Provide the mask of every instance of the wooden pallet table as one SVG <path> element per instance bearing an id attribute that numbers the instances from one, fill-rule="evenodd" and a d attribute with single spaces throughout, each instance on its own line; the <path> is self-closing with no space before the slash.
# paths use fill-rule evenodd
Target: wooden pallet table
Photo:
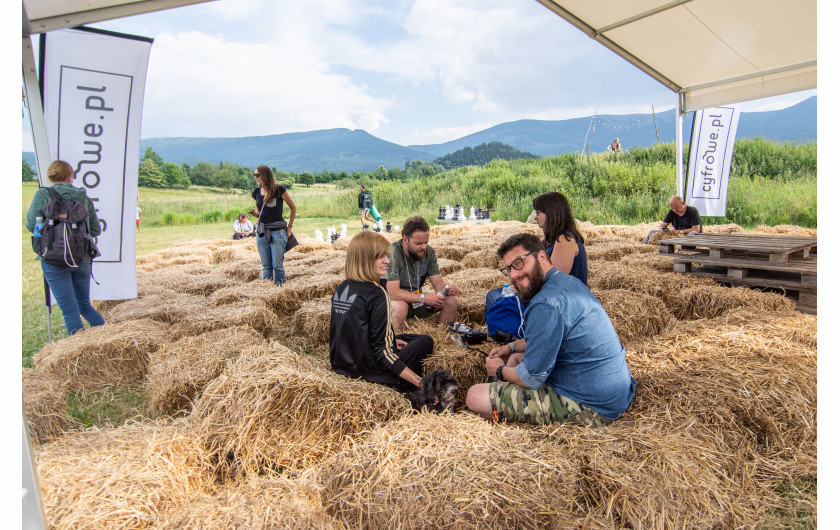
<path id="1" fill-rule="evenodd" d="M 660 241 L 659 255 L 674 257 L 674 267 L 677 272 L 709 277 L 723 283 L 781 290 L 796 301 L 798 310 L 809 313 L 816 313 L 817 301 L 817 238 L 740 234 L 698 234 Z"/>

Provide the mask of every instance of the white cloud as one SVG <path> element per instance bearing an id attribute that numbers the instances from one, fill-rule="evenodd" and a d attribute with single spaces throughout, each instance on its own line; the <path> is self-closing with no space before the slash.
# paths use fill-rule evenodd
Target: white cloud
<path id="1" fill-rule="evenodd" d="M 340 127 L 365 129 L 372 132 L 387 122 L 386 109 L 393 104 L 388 100 L 371 96 L 349 77 L 330 73 L 330 66 L 305 46 L 293 48 L 279 44 L 233 42 L 222 37 L 195 32 L 158 35 L 152 48 L 144 109 L 144 136 L 237 136 L 260 135 Z"/>

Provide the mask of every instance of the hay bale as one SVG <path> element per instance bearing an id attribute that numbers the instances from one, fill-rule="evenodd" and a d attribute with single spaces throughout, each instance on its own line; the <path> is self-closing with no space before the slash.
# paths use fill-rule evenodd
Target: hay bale
<path id="1" fill-rule="evenodd" d="M 743 233 L 746 231 L 738 225 L 734 223 L 728 223 L 730 224 L 717 225 L 703 226 L 703 233 L 716 234 Z"/>
<path id="2" fill-rule="evenodd" d="M 257 250 L 256 243 L 249 238 L 245 240 L 239 240 L 235 242 L 236 244 L 219 247 L 212 251 L 212 263 L 217 264 L 222 264 L 237 261 L 254 261 L 259 262 L 259 255 Z"/>
<path id="3" fill-rule="evenodd" d="M 297 247 L 287 252 L 284 256 L 284 264 L 295 262 L 302 260 L 310 260 L 309 263 L 315 263 L 330 258 L 341 256 L 345 256 L 346 252 L 334 249 L 329 244 L 327 248 L 322 248 L 317 250 L 317 252 L 308 253 L 304 252 L 297 252 Z"/>
<path id="4" fill-rule="evenodd" d="M 158 348 L 166 339 L 170 327 L 166 324 L 146 319 L 104 324 L 90 328 L 46 346 L 33 357 L 34 367 L 51 380 L 65 383 L 68 390 L 92 391 L 111 386 L 117 387 L 142 381 L 145 375 L 150 353 Z"/>
<path id="5" fill-rule="evenodd" d="M 658 248 L 659 241 L 672 239 L 682 237 L 681 235 L 676 235 L 669 232 L 659 231 L 652 234 L 648 241 L 647 245 L 654 245 Z"/>
<path id="6" fill-rule="evenodd" d="M 334 274 L 318 275 L 301 277 L 288 281 L 277 290 L 277 295 L 273 300 L 272 307 L 279 316 L 289 316 L 295 313 L 304 302 L 333 294 L 338 285 L 345 279 L 343 275 Z"/>
<path id="7" fill-rule="evenodd" d="M 674 272 L 673 257 L 663 256 L 652 252 L 650 253 L 628 254 L 620 258 L 619 263 L 623 265 L 645 267 L 662 272 Z"/>
<path id="8" fill-rule="evenodd" d="M 259 260 L 246 259 L 235 261 L 229 261 L 218 266 L 215 271 L 239 282 L 251 282 L 260 279 L 262 275 L 262 267 Z"/>
<path id="9" fill-rule="evenodd" d="M 208 385 L 195 407 L 194 414 L 201 419 L 201 430 L 210 448 L 226 458 L 220 465 L 232 467 L 221 471 L 256 473 L 264 468 L 298 470 L 316 465 L 339 449 L 346 440 L 374 427 L 411 411 L 408 401 L 398 393 L 384 386 L 351 379 L 333 373 L 325 363 L 309 356 L 297 354 L 279 344 L 247 349 L 223 374 Z"/>
<path id="10" fill-rule="evenodd" d="M 458 322 L 469 323 L 473 327 L 479 327 L 485 325 L 485 318 L 486 292 L 474 292 L 464 293 L 462 292 L 458 294 L 457 317 Z"/>
<path id="11" fill-rule="evenodd" d="M 591 289 L 626 289 L 659 297 L 668 302 L 669 296 L 673 293 L 679 293 L 693 287 L 714 286 L 715 282 L 710 279 L 669 272 L 663 272 L 642 266 L 631 265 L 603 260 L 593 260 L 588 267 L 588 284 Z"/>
<path id="12" fill-rule="evenodd" d="M 23 403 L 30 434 L 34 444 L 44 444 L 58 437 L 66 431 L 78 427 L 78 422 L 67 413 L 66 392 L 62 385 L 37 370 L 24 368 L 22 372 L 22 385 Z"/>
<path id="13" fill-rule="evenodd" d="M 674 318 L 662 300 L 657 297 L 624 289 L 617 289 L 607 290 L 593 289 L 592 292 L 607 312 L 623 345 L 627 345 L 635 341 L 660 334 Z"/>
<path id="14" fill-rule="evenodd" d="M 332 244 L 322 241 L 318 241 L 312 237 L 302 234 L 294 234 L 300 244 L 288 252 L 289 257 L 298 254 L 309 255 L 316 254 L 320 254 L 325 251 L 329 251 L 334 249 Z"/>
<path id="15" fill-rule="evenodd" d="M 500 229 L 494 233 L 494 239 L 496 243 L 496 248 L 512 236 L 524 233 L 529 233 L 543 239 L 544 237 L 543 231 L 537 225 L 518 222 L 510 222 L 506 227 L 499 227 Z"/>
<path id="16" fill-rule="evenodd" d="M 171 324 L 192 316 L 203 311 L 207 304 L 207 299 L 201 296 L 170 292 L 143 296 L 136 299 L 126 301 L 101 314 L 107 322 L 117 323 L 130 320 L 149 319 Z"/>
<path id="17" fill-rule="evenodd" d="M 239 303 L 244 303 L 256 300 L 262 301 L 272 307 L 274 302 L 278 295 L 278 290 L 276 284 L 271 280 L 256 279 L 252 281 L 244 284 L 238 284 L 219 289 L 212 294 L 208 299 L 215 305 L 223 305 Z"/>
<path id="18" fill-rule="evenodd" d="M 122 303 L 126 301 L 126 299 L 122 299 L 118 300 L 92 300 L 91 303 L 94 308 L 102 315 L 106 314 L 113 308 Z"/>
<path id="19" fill-rule="evenodd" d="M 783 224 L 774 226 L 761 225 L 749 232 L 752 234 L 786 235 L 789 236 L 817 238 L 817 230 L 809 228 L 792 225 Z"/>
<path id="20" fill-rule="evenodd" d="M 149 271 L 137 270 L 137 282 L 138 296 L 171 292 L 169 288 L 161 282 L 161 278 L 166 277 L 181 275 L 185 277 L 190 276 L 209 274 L 213 268 L 207 263 L 192 263 L 188 264 L 175 265 L 164 267 L 162 266 L 154 270 Z"/>
<path id="21" fill-rule="evenodd" d="M 149 421 L 105 430 L 94 429 L 67 435 L 55 442 L 44 446 L 37 453 L 38 472 L 45 510 L 51 528 L 62 529 L 89 528 L 141 528 L 157 527 L 163 515 L 175 507 L 187 505 L 197 495 L 214 493 L 210 457 L 201 440 L 190 433 L 185 422 Z"/>
<path id="22" fill-rule="evenodd" d="M 177 265 L 191 264 L 208 265 L 212 263 L 212 254 L 210 250 L 205 247 L 198 247 L 194 246 L 184 247 L 179 247 L 174 246 L 164 249 L 136 258 L 137 270 L 152 271 Z"/>
<path id="23" fill-rule="evenodd" d="M 574 486 L 581 476 L 562 454 L 562 447 L 535 439 L 521 428 L 493 424 L 469 414 L 420 414 L 392 422 L 353 442 L 348 448 L 311 473 L 322 485 L 326 512 L 350 527 L 383 528 L 553 528 L 573 525 L 565 516 L 573 511 L 576 501 Z"/>
<path id="24" fill-rule="evenodd" d="M 190 275 L 184 275 L 179 270 L 172 268 L 165 268 L 156 270 L 156 280 L 162 289 L 173 292 L 190 294 L 204 296 L 208 296 L 219 289 L 236 284 L 234 280 L 218 272 L 211 272 L 206 274 Z"/>
<path id="25" fill-rule="evenodd" d="M 586 245 L 587 260 L 603 260 L 616 261 L 626 255 L 642 253 L 655 253 L 658 248 L 648 245 L 644 245 L 636 242 L 623 242 L 603 243 Z"/>
<path id="26" fill-rule="evenodd" d="M 446 276 L 454 271 L 459 270 L 463 268 L 463 264 L 459 261 L 451 260 L 443 258 L 438 258 L 438 267 L 440 272 L 442 276 Z"/>
<path id="27" fill-rule="evenodd" d="M 295 313 L 293 319 L 294 330 L 300 337 L 305 337 L 315 344 L 325 344 L 329 342 L 332 294 L 324 297 L 304 302 Z"/>
<path id="28" fill-rule="evenodd" d="M 169 336 L 169 340 L 173 341 L 190 336 L 196 336 L 214 330 L 247 325 L 267 338 L 271 337 L 280 325 L 280 320 L 268 304 L 261 300 L 255 299 L 226 305 L 212 306 L 207 306 L 200 312 L 173 324 Z"/>
<path id="29" fill-rule="evenodd" d="M 498 257 L 495 252 L 495 248 L 490 249 L 483 249 L 471 252 L 465 255 L 461 262 L 464 268 L 472 269 L 481 268 L 498 269 L 503 265 L 502 261 Z"/>
<path id="30" fill-rule="evenodd" d="M 154 413 L 163 414 L 171 414 L 181 411 L 190 411 L 192 403 L 202 392 L 207 384 L 218 376 L 231 360 L 236 358 L 245 347 L 264 344 L 264 338 L 249 326 L 238 326 L 215 330 L 195 336 L 186 336 L 172 343 L 166 343 L 150 355 L 145 384 L 149 406 Z"/>
<path id="31" fill-rule="evenodd" d="M 241 528 L 282 528 L 297 529 L 338 530 L 347 528 L 333 519 L 324 511 L 318 484 L 311 480 L 302 478 L 292 479 L 281 476 L 253 477 L 219 489 L 218 493 L 198 496 L 186 504 L 171 510 L 160 524 L 161 529 L 195 530 Z"/>
<path id="32" fill-rule="evenodd" d="M 758 310 L 768 310 L 789 313 L 795 311 L 795 303 L 789 299 L 776 293 L 762 292 L 743 287 L 727 287 L 716 285 L 709 286 L 691 286 L 679 291 L 673 290 L 667 293 L 664 297 L 668 309 L 680 320 L 691 320 L 705 318 L 715 318 L 737 308 L 748 307 Z"/>

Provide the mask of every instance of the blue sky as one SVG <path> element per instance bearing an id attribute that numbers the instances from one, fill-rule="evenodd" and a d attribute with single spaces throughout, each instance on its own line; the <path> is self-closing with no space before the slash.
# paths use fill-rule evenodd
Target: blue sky
<path id="1" fill-rule="evenodd" d="M 343 127 L 365 130 L 381 138 L 403 145 L 446 142 L 503 122 L 527 118 L 555 120 L 599 114 L 620 114 L 674 109 L 674 94 L 601 46 L 533 0 L 310 0 L 305 2 L 261 0 L 220 0 L 212 2 L 91 25 L 96 27 L 154 38 L 145 95 L 142 137 L 185 136 L 253 136 Z M 816 90 L 747 103 L 743 111 L 783 108 L 815 94 Z M 23 149 L 32 150 L 28 119 L 23 119 Z"/>

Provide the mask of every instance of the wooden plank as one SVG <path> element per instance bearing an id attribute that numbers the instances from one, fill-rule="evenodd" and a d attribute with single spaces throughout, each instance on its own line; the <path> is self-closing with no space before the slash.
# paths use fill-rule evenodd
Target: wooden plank
<path id="1" fill-rule="evenodd" d="M 688 273 L 697 276 L 708 277 L 721 282 L 747 286 L 776 288 L 788 290 L 800 290 L 805 288 L 800 281 L 784 280 L 780 279 L 756 277 L 738 278 L 733 278 L 722 272 L 713 272 L 708 270 L 698 269 L 694 269 Z"/>
<path id="2" fill-rule="evenodd" d="M 816 260 L 790 260 L 784 264 L 772 264 L 766 261 L 760 261 L 752 259 L 732 258 L 728 258 L 716 259 L 702 254 L 686 255 L 677 254 L 673 256 L 675 263 L 680 262 L 688 262 L 697 264 L 718 266 L 725 267 L 733 267 L 763 270 L 807 274 L 816 276 L 817 272 L 817 264 Z"/>

